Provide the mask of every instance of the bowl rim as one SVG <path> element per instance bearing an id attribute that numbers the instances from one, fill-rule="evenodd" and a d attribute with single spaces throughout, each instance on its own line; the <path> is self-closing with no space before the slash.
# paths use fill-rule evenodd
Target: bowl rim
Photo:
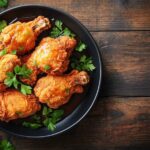
<path id="1" fill-rule="evenodd" d="M 66 132 L 78 124 L 81 120 L 85 118 L 85 117 L 89 112 L 93 106 L 98 97 L 99 96 L 102 82 L 102 60 L 101 53 L 97 44 L 91 34 L 85 26 L 77 19 L 73 16 L 61 9 L 48 6 L 40 4 L 27 4 L 23 5 L 20 5 L 9 8 L 1 12 L 0 11 L 0 15 L 2 15 L 9 12 L 10 11 L 20 8 L 27 7 L 38 7 L 50 9 L 58 12 L 63 14 L 76 22 L 89 37 L 93 44 L 94 44 L 95 50 L 97 53 L 98 57 L 98 61 L 100 73 L 99 80 L 96 92 L 95 91 L 95 95 L 92 101 L 92 102 L 83 115 L 70 125 L 62 130 L 55 133 L 52 133 L 48 135 L 37 136 L 33 136 L 23 135 L 7 130 L 0 126 L 0 129 L 5 132 L 15 136 L 27 138 L 32 139 L 39 139 L 52 137 Z"/>

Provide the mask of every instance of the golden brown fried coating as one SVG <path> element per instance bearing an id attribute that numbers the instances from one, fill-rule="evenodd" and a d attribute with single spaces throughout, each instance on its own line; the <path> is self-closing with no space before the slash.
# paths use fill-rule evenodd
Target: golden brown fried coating
<path id="1" fill-rule="evenodd" d="M 8 71 L 9 72 L 12 72 L 14 68 L 16 65 L 20 65 L 21 63 L 19 58 L 15 55 L 9 54 L 7 54 L 3 56 L 0 58 L 0 92 L 5 90 L 6 88 L 6 87 L 3 83 L 7 76 Z"/>
<path id="2" fill-rule="evenodd" d="M 35 95 L 40 99 L 38 100 L 42 103 L 46 103 L 50 108 L 57 108 L 64 104 L 68 102 L 73 93 L 81 93 L 83 92 L 83 88 L 82 85 L 84 85 L 88 83 L 89 82 L 89 78 L 88 74 L 84 71 L 78 72 L 80 71 L 74 70 L 70 73 L 71 74 L 59 76 L 55 76 L 49 75 L 38 80 L 36 85 L 34 89 Z"/>
<path id="3" fill-rule="evenodd" d="M 19 22 L 19 21 L 10 25 L 9 25 L 3 29 L 0 35 L 0 50 L 3 50 L 4 48 L 8 51 L 6 52 L 9 53 L 16 49 L 17 53 L 17 54 L 22 55 L 28 52 L 32 49 L 34 48 L 36 39 L 37 39 L 37 36 L 43 31 L 50 28 L 50 23 L 48 19 L 42 16 L 40 16 L 35 19 L 34 20 L 27 23 L 23 23 Z"/>
<path id="4" fill-rule="evenodd" d="M 12 90 L 10 89 L 4 92 L 0 93 L 0 120 L 8 122 L 8 121 L 20 118 L 24 118 L 29 116 L 35 113 L 40 110 L 41 106 L 40 105 L 37 101 L 37 98 L 33 95 L 24 95 L 18 91 L 16 90 Z"/>
<path id="5" fill-rule="evenodd" d="M 41 72 L 44 72 L 53 75 L 59 75 L 63 73 L 67 70 L 69 62 L 69 58 L 76 44 L 76 40 L 67 36 L 62 36 L 56 39 L 48 37 L 44 38 L 43 38 L 39 45 L 31 55 L 29 59 L 27 60 L 26 65 L 28 68 L 32 70 L 32 75 L 31 73 L 30 79 L 23 79 L 22 81 L 28 84 L 34 85 L 33 84 L 35 83 L 37 74 Z"/>

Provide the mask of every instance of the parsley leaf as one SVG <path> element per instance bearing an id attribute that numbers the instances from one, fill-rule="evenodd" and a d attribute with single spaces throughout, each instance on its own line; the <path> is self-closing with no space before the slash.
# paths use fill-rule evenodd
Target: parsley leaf
<path id="1" fill-rule="evenodd" d="M 93 63 L 91 57 L 86 57 L 88 56 L 84 55 L 82 56 L 81 56 L 79 60 L 76 58 L 72 58 L 71 67 L 74 69 L 76 69 L 80 71 L 83 70 L 88 71 L 92 71 L 96 68 Z"/>
<path id="2" fill-rule="evenodd" d="M 49 65 L 45 65 L 44 68 L 46 71 L 50 69 L 50 66 Z"/>
<path id="3" fill-rule="evenodd" d="M 7 50 L 6 49 L 2 49 L 4 50 L 0 51 L 0 56 L 5 56 L 3 55 L 7 54 Z"/>
<path id="4" fill-rule="evenodd" d="M 58 37 L 62 35 L 71 36 L 69 37 L 73 37 L 76 35 L 72 33 L 70 29 L 66 27 L 63 29 L 63 22 L 59 20 L 56 20 L 55 23 L 55 25 L 52 29 L 50 33 L 50 36 L 54 38 Z"/>
<path id="5" fill-rule="evenodd" d="M 27 78 L 31 75 L 32 71 L 32 70 L 29 69 L 24 65 L 21 67 L 17 65 L 16 67 L 15 65 L 14 71 L 16 75 L 19 75 L 25 78 Z"/>
<path id="6" fill-rule="evenodd" d="M 32 92 L 32 87 L 24 84 L 21 84 L 21 92 L 25 95 L 33 93 Z"/>
<path id="7" fill-rule="evenodd" d="M 0 143 L 0 150 L 15 150 L 15 148 L 8 140 L 4 139 L 5 140 L 1 140 Z"/>
<path id="8" fill-rule="evenodd" d="M 34 129 L 36 129 L 42 126 L 41 124 L 37 123 L 33 123 L 24 121 L 22 124 L 24 127 L 28 127 Z"/>
<path id="9" fill-rule="evenodd" d="M 75 33 L 74 35 L 69 28 L 65 27 L 65 29 L 63 31 L 63 35 L 70 36 L 71 37 L 75 37 Z"/>
<path id="10" fill-rule="evenodd" d="M 83 49 L 84 51 L 87 47 L 88 46 L 84 43 L 80 41 L 76 47 L 75 50 L 79 52 L 83 52 Z"/>
<path id="11" fill-rule="evenodd" d="M 5 20 L 1 20 L 0 23 L 0 33 L 2 30 L 3 29 L 7 26 L 7 22 Z"/>
<path id="12" fill-rule="evenodd" d="M 8 0 L 0 0 L 0 7 L 6 7 L 8 4 Z"/>
<path id="13" fill-rule="evenodd" d="M 11 53 L 11 54 L 16 55 L 17 51 L 15 50 L 14 49 Z"/>

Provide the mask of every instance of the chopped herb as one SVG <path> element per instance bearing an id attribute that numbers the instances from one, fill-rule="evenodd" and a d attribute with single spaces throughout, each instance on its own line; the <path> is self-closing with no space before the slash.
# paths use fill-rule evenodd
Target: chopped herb
<path id="1" fill-rule="evenodd" d="M 62 35 L 71 36 L 69 37 L 73 37 L 76 35 L 72 33 L 70 29 L 66 27 L 63 29 L 63 25 L 62 21 L 58 20 L 55 21 L 55 26 L 53 27 L 51 33 L 50 31 L 50 36 L 54 38 L 58 37 Z"/>
<path id="2" fill-rule="evenodd" d="M 33 62 L 33 65 L 37 67 L 37 61 L 35 59 Z"/>
<path id="3" fill-rule="evenodd" d="M 24 95 L 31 94 L 32 92 L 32 87 L 24 84 L 17 79 L 17 76 L 22 77 L 29 77 L 29 75 L 33 72 L 25 67 L 27 66 L 23 66 L 21 67 L 17 65 L 14 69 L 13 72 L 9 72 L 7 73 L 7 77 L 4 81 L 4 84 L 8 86 L 9 87 L 14 87 L 15 89 L 19 89 Z"/>
<path id="4" fill-rule="evenodd" d="M 8 4 L 8 0 L 0 0 L 0 7 L 6 7 Z"/>
<path id="5" fill-rule="evenodd" d="M 0 56 L 3 56 L 7 54 L 7 50 L 6 49 L 2 49 L 4 50 L 0 51 Z"/>
<path id="6" fill-rule="evenodd" d="M 11 53 L 11 54 L 16 55 L 17 51 L 15 50 L 14 49 Z"/>
<path id="7" fill-rule="evenodd" d="M 91 57 L 88 57 L 84 55 L 82 56 L 81 57 L 79 60 L 76 58 L 72 58 L 71 67 L 74 69 L 76 69 L 80 71 L 83 70 L 88 71 L 92 71 L 96 68 L 95 67 L 92 61 Z"/>
<path id="8" fill-rule="evenodd" d="M 16 113 L 15 111 L 16 115 L 21 116 L 22 114 L 22 112 L 18 111 Z"/>
<path id="9" fill-rule="evenodd" d="M 49 65 L 45 65 L 44 68 L 46 71 L 50 69 L 50 66 Z"/>
<path id="10" fill-rule="evenodd" d="M 0 150 L 15 150 L 15 148 L 8 140 L 4 139 L 0 141 Z"/>
<path id="11" fill-rule="evenodd" d="M 70 36 L 71 37 L 75 37 L 75 33 L 74 35 L 69 28 L 65 27 L 65 29 L 63 31 L 63 35 Z"/>
<path id="12" fill-rule="evenodd" d="M 66 88 L 65 91 L 68 95 L 70 93 L 70 89 L 68 88 Z"/>
<path id="13" fill-rule="evenodd" d="M 23 48 L 25 47 L 21 46 L 17 49 L 21 51 L 25 49 Z"/>
<path id="14" fill-rule="evenodd" d="M 24 84 L 21 84 L 21 92 L 25 95 L 33 93 L 32 92 L 32 87 Z"/>
<path id="15" fill-rule="evenodd" d="M 2 30 L 3 29 L 7 26 L 7 22 L 5 20 L 1 20 L 0 23 L 0 33 Z"/>
<path id="16" fill-rule="evenodd" d="M 79 52 L 83 52 L 83 49 L 84 51 L 87 47 L 88 46 L 84 43 L 80 41 L 76 47 L 75 50 Z"/>
<path id="17" fill-rule="evenodd" d="M 38 123 L 33 123 L 24 121 L 22 124 L 24 127 L 28 127 L 34 129 L 40 128 L 42 125 Z"/>

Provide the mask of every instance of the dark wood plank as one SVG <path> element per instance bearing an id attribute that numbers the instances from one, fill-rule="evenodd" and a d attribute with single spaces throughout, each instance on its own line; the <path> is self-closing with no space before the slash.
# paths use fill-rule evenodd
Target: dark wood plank
<path id="1" fill-rule="evenodd" d="M 128 149 L 136 150 L 141 149 L 146 150 L 150 145 L 150 125 L 149 127 L 150 121 L 150 98 L 143 97 L 139 98 L 119 98 L 115 97 L 113 98 L 104 98 L 97 102 L 92 110 L 86 118 L 81 122 L 73 129 L 67 133 L 50 139 L 35 140 L 18 138 L 14 137 L 12 139 L 18 150 L 47 150 L 51 149 L 56 150 L 98 150 L 102 149 L 102 150 L 106 149 L 110 150 L 125 150 L 123 149 L 130 150 Z"/>
<path id="2" fill-rule="evenodd" d="M 74 16 L 82 22 L 88 29 L 92 31 L 99 30 L 150 30 L 150 1 L 148 0 L 96 0 L 76 0 L 78 1 L 70 0 L 37 0 L 10 0 L 9 8 L 10 7 L 25 4 L 40 4 L 52 7 L 58 8 L 64 10 Z"/>
<path id="3" fill-rule="evenodd" d="M 150 31 L 141 32 L 137 32 L 133 31 L 135 32 L 93 32 L 92 34 L 97 42 L 99 46 L 100 50 L 102 54 L 103 66 L 103 82 L 102 86 L 103 90 L 102 91 L 103 95 L 108 96 L 112 95 L 129 96 L 150 96 L 150 76 L 149 78 L 150 72 Z"/>

